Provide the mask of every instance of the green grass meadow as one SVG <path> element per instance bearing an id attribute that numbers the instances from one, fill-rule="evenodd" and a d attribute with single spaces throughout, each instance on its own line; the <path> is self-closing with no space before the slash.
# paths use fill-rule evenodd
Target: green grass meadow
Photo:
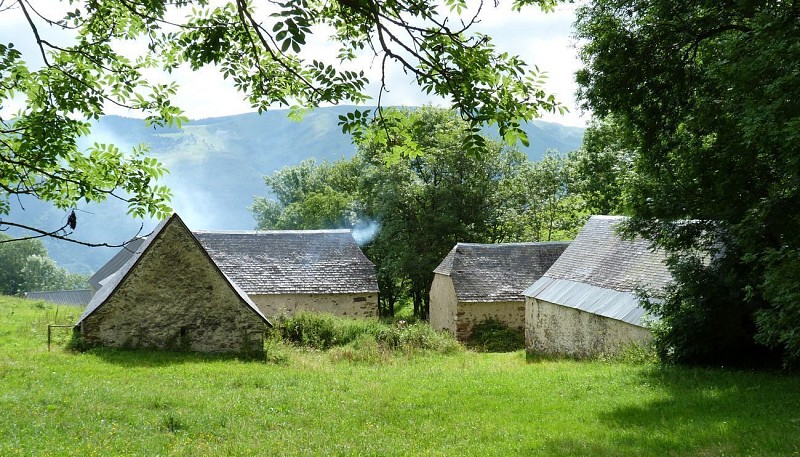
<path id="1" fill-rule="evenodd" d="M 724 456 L 800 455 L 800 378 L 795 375 L 741 372 L 718 369 L 688 369 L 609 361 L 527 360 L 524 353 L 480 353 L 464 350 L 449 354 L 392 352 L 377 358 L 342 357 L 343 351 L 308 350 L 272 342 L 271 352 L 278 363 L 193 354 L 103 350 L 75 353 L 64 350 L 68 330 L 54 329 L 55 343 L 49 353 L 46 346 L 46 324 L 75 322 L 80 310 L 0 296 L 0 455 L 187 455 L 449 455 Z"/>

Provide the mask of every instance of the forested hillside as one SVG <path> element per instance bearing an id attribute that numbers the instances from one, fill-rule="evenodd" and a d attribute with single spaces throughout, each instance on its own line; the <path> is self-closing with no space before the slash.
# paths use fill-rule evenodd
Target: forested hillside
<path id="1" fill-rule="evenodd" d="M 290 121 L 285 110 L 270 111 L 260 115 L 254 113 L 191 121 L 181 129 L 147 128 L 141 120 L 114 116 L 103 117 L 96 125 L 87 145 L 92 142 L 113 143 L 125 151 L 141 143 L 150 144 L 149 154 L 163 162 L 170 171 L 163 182 L 173 190 L 172 206 L 193 229 L 253 229 L 256 223 L 248 209 L 255 195 L 264 195 L 267 190 L 262 177 L 288 165 L 299 164 L 303 159 L 314 158 L 319 162 L 353 156 L 355 150 L 348 135 L 343 134 L 337 124 L 339 115 L 350 111 L 348 107 L 319 108 L 307 114 L 301 122 Z M 135 235 L 143 221 L 126 215 L 126 205 L 116 201 L 108 201 L 101 205 L 78 203 L 76 238 L 92 242 L 120 243 Z M 539 159 L 548 148 L 566 152 L 580 147 L 584 129 L 545 122 L 536 121 L 524 127 L 532 143 L 522 150 L 532 159 Z M 116 250 L 107 248 L 89 248 L 55 240 L 45 240 L 48 252 L 59 264 L 73 271 L 85 273 L 97 270 Z M 15 204 L 12 213 L 18 220 L 40 227 L 55 228 L 64 225 L 66 214 L 37 201 L 20 200 L 24 212 Z M 153 221 L 144 221 L 143 233 L 154 226 Z"/>

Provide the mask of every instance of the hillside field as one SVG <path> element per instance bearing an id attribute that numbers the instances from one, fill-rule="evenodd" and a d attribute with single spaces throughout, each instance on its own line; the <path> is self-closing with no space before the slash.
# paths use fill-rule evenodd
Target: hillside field
<path id="1" fill-rule="evenodd" d="M 377 361 L 355 361 L 336 352 L 311 351 L 285 346 L 270 348 L 272 363 L 188 354 L 101 350 L 73 354 L 62 347 L 69 329 L 54 329 L 55 343 L 49 353 L 46 346 L 47 323 L 74 323 L 81 310 L 0 296 L 0 455 L 490 455 L 693 456 L 800 455 L 800 378 L 795 375 L 741 372 L 718 369 L 663 368 L 653 365 L 605 361 L 527 360 L 524 353 L 486 354 L 463 350 L 451 355 L 423 354 L 390 354 Z"/>

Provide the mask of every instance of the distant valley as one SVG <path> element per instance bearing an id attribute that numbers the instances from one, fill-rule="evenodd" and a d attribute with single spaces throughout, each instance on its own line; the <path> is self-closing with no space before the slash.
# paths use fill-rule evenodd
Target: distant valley
<path id="1" fill-rule="evenodd" d="M 160 159 L 171 171 L 164 181 L 173 191 L 172 206 L 193 230 L 206 229 L 250 230 L 254 228 L 255 222 L 248 209 L 255 195 L 265 195 L 268 191 L 261 178 L 288 165 L 294 165 L 311 157 L 319 162 L 351 157 L 356 152 L 349 136 L 343 134 L 337 124 L 339 115 L 348 112 L 353 107 L 329 107 L 312 111 L 300 122 L 290 121 L 285 110 L 270 111 L 260 115 L 253 113 L 191 121 L 181 129 L 155 129 L 145 127 L 142 120 L 112 116 L 103 117 L 95 126 L 87 144 L 95 142 L 112 143 L 126 151 L 143 142 L 150 145 L 149 155 Z M 100 204 L 78 203 L 76 238 L 92 242 L 121 243 L 136 234 L 143 222 L 126 215 L 126 206 L 116 200 Z M 532 160 L 538 160 L 549 149 L 567 152 L 580 147 L 584 129 L 539 121 L 535 121 L 525 127 L 531 141 L 530 147 L 523 149 Z M 61 265 L 75 272 L 92 273 L 115 253 L 117 249 L 85 247 L 55 240 L 45 240 L 49 253 Z M 65 213 L 34 200 L 22 200 L 23 212 L 16 204 L 11 215 L 14 220 L 44 228 L 56 228 L 64 224 Z M 154 225 L 155 221 L 144 221 L 143 233 L 148 233 Z"/>

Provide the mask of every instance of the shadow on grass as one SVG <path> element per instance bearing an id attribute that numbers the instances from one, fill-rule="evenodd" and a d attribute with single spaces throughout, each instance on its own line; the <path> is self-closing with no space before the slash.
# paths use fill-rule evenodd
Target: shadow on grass
<path id="1" fill-rule="evenodd" d="M 224 361 L 234 361 L 252 363 L 265 363 L 265 354 L 217 353 L 178 352 L 153 350 L 105 348 L 98 347 L 87 350 L 83 353 L 93 355 L 106 362 L 125 367 L 159 367 L 190 363 L 202 363 Z"/>
<path id="2" fill-rule="evenodd" d="M 641 373 L 631 384 L 631 388 L 642 389 L 645 394 L 653 393 L 654 400 L 617 407 L 598 415 L 596 423 L 601 424 L 595 436 L 560 438 L 549 441 L 538 451 L 550 455 L 749 455 L 800 455 L 800 377 L 796 375 L 671 367 L 655 367 Z"/>

